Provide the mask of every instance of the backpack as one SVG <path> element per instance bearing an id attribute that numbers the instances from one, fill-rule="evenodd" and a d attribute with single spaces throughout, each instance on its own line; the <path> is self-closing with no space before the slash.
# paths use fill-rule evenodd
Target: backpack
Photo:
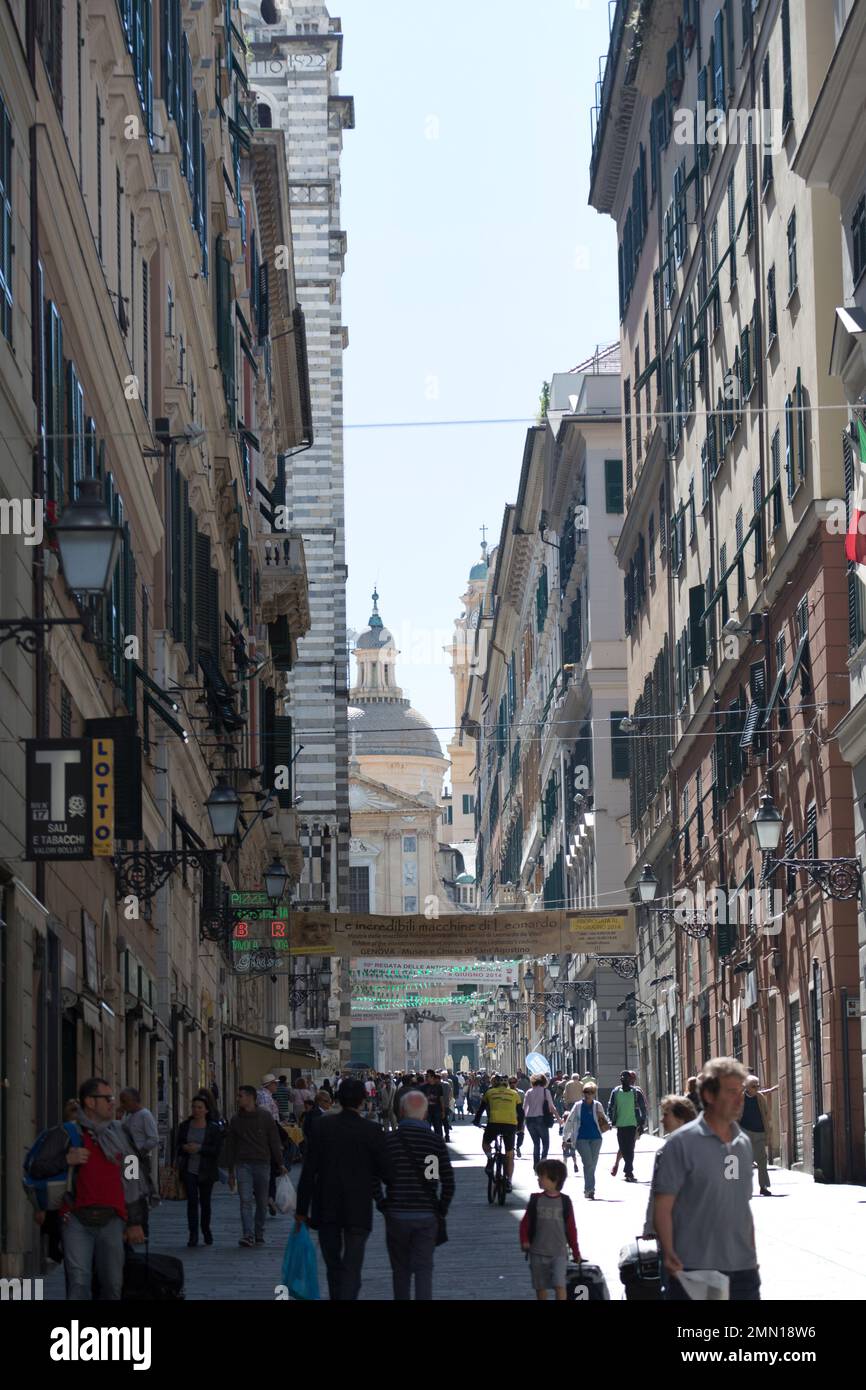
<path id="1" fill-rule="evenodd" d="M 70 1173 L 66 1158 L 69 1147 L 83 1147 L 83 1138 L 78 1124 L 71 1121 L 44 1130 L 38 1137 L 26 1155 L 23 1166 L 23 1188 L 36 1212 L 56 1211 L 61 1208 L 74 1189 L 75 1172 Z"/>

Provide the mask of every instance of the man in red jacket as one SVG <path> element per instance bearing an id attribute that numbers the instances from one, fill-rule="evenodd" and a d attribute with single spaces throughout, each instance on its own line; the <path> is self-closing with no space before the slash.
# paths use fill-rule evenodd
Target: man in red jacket
<path id="1" fill-rule="evenodd" d="M 96 1269 L 102 1300 L 121 1300 L 126 1242 L 137 1245 L 145 1240 L 142 1225 L 146 1189 L 140 1178 L 140 1161 L 122 1124 L 112 1118 L 115 1096 L 104 1078 L 93 1077 L 83 1083 L 79 1092 L 80 1111 L 78 1118 L 84 1146 L 67 1150 L 67 1163 L 75 1169 L 74 1197 L 67 1207 L 62 1239 L 69 1300 L 91 1300 L 93 1274 Z"/>

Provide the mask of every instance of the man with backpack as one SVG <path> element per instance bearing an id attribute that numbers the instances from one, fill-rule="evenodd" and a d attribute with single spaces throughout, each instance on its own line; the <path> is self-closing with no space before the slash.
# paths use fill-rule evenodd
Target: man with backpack
<path id="1" fill-rule="evenodd" d="M 44 1199 L 65 1215 L 62 1238 L 68 1300 L 91 1300 L 94 1271 L 98 1277 L 102 1300 L 120 1301 L 122 1293 L 126 1244 L 143 1243 L 144 1185 L 140 1176 L 140 1160 L 124 1126 L 112 1117 L 115 1097 L 104 1078 L 89 1078 L 80 1088 L 78 1121 L 55 1127 L 42 1135 L 25 1163 L 27 1189 L 49 1193 Z M 62 1184 L 62 1171 L 66 1170 L 68 1181 Z M 50 1191 L 65 1186 L 65 1194 Z"/>

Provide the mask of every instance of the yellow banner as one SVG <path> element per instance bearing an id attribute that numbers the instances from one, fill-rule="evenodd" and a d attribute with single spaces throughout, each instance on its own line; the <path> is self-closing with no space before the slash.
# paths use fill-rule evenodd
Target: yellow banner
<path id="1" fill-rule="evenodd" d="M 92 795 L 93 799 L 92 834 L 92 851 L 94 857 L 111 857 L 114 853 L 115 806 L 114 795 L 114 739 L 94 738 L 92 742 Z"/>
<path id="2" fill-rule="evenodd" d="M 571 912 L 506 912 L 490 914 L 451 914 L 429 919 L 423 915 L 402 916 L 334 914 L 314 910 L 293 912 L 286 932 L 291 955 L 334 955 L 353 958 L 363 957 L 441 959 L 533 959 L 552 954 L 596 952 L 634 953 L 634 909 L 628 908 L 618 912 L 586 910 Z"/>

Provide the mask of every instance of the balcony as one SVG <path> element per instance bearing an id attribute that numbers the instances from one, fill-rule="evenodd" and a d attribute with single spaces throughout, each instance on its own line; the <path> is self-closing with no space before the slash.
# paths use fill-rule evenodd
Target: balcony
<path id="1" fill-rule="evenodd" d="M 293 644 L 309 630 L 311 625 L 308 583 L 303 538 L 296 532 L 282 536 L 277 533 L 261 533 L 258 539 L 261 594 L 261 619 L 270 626 L 281 624 L 287 632 Z"/>

